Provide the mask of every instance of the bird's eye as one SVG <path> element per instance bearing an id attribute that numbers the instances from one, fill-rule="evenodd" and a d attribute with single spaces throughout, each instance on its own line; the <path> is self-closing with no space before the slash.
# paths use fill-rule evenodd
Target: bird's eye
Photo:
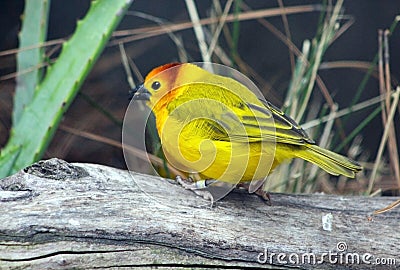
<path id="1" fill-rule="evenodd" d="M 152 89 L 154 90 L 158 90 L 159 89 L 161 85 L 159 81 L 154 81 L 151 86 Z"/>

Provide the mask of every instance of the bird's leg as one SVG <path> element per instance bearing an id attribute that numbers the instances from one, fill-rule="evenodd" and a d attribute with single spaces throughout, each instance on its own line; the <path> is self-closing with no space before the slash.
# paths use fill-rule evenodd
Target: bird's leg
<path id="1" fill-rule="evenodd" d="M 261 197 L 268 205 L 272 205 L 271 197 L 268 191 L 266 191 L 263 189 L 263 185 L 262 185 L 254 192 L 257 196 Z M 240 183 L 236 186 L 239 188 L 241 187 L 247 190 L 249 190 L 250 183 Z"/>
<path id="2" fill-rule="evenodd" d="M 272 202 L 270 194 L 268 191 L 263 190 L 263 187 L 262 186 L 256 190 L 255 193 L 257 195 L 261 197 L 267 204 L 271 206 L 272 204 Z"/>
<path id="3" fill-rule="evenodd" d="M 190 177 L 186 178 L 188 179 L 183 179 L 182 177 L 178 176 L 176 176 L 176 180 L 180 185 L 186 189 L 193 191 L 195 194 L 207 200 L 211 201 L 211 205 L 213 205 L 214 199 L 212 195 L 209 191 L 205 189 L 209 185 L 215 182 L 217 180 L 210 179 L 195 181 Z"/>

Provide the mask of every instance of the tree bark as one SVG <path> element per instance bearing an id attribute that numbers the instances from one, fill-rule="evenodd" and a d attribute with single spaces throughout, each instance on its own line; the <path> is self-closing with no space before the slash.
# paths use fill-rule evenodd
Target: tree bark
<path id="1" fill-rule="evenodd" d="M 396 199 L 380 197 L 374 198 L 353 196 L 272 194 L 272 207 L 258 197 L 243 190 L 236 190 L 212 206 L 199 206 L 203 199 L 177 185 L 172 181 L 153 176 L 138 174 L 94 164 L 70 164 L 57 158 L 37 163 L 10 177 L 0 180 L 0 268 L 60 269 L 81 268 L 101 268 L 135 266 L 143 268 L 158 266 L 177 268 L 229 268 L 262 267 L 266 268 L 337 269 L 388 269 L 400 265 L 400 208 L 367 219 L 372 211 L 388 205 Z M 323 229 L 322 216 L 332 215 L 332 231 Z M 145 192 L 137 185 L 144 180 L 148 187 Z"/>

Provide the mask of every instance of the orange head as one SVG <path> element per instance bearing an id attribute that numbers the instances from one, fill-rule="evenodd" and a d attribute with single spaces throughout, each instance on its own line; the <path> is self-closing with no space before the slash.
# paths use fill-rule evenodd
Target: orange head
<path id="1" fill-rule="evenodd" d="M 147 104 L 153 112 L 156 118 L 157 129 L 160 133 L 164 122 L 168 117 L 169 114 L 168 107 L 172 100 L 177 100 L 176 96 L 179 91 L 175 91 L 177 84 L 177 80 L 179 81 L 180 72 L 185 64 L 179 63 L 170 63 L 155 68 L 148 73 L 143 84 L 138 85 L 131 93 L 133 94 L 132 99 L 135 100 L 145 100 Z"/>
<path id="2" fill-rule="evenodd" d="M 144 83 L 137 86 L 131 93 L 133 94 L 132 99 L 137 100 L 147 100 L 148 104 L 154 106 L 157 101 L 169 93 L 174 87 L 175 82 L 181 65 L 181 63 L 170 63 L 155 68 L 149 72 L 145 79 Z"/>

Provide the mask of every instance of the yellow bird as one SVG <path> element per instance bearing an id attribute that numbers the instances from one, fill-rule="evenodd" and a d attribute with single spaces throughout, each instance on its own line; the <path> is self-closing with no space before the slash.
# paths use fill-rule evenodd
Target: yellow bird
<path id="1" fill-rule="evenodd" d="M 353 178 L 362 168 L 358 163 L 348 158 L 317 146 L 314 142 L 296 122 L 270 103 L 257 97 L 247 86 L 231 78 L 214 74 L 193 64 L 187 63 L 172 63 L 155 68 L 147 75 L 143 84 L 132 91 L 134 100 L 146 100 L 146 104 L 152 109 L 156 119 L 156 125 L 164 154 L 168 160 L 175 168 L 188 173 L 198 173 L 202 179 L 213 179 L 234 184 L 265 179 L 274 168 L 284 161 L 296 158 L 301 158 L 317 165 L 332 175 L 342 175 Z"/>

